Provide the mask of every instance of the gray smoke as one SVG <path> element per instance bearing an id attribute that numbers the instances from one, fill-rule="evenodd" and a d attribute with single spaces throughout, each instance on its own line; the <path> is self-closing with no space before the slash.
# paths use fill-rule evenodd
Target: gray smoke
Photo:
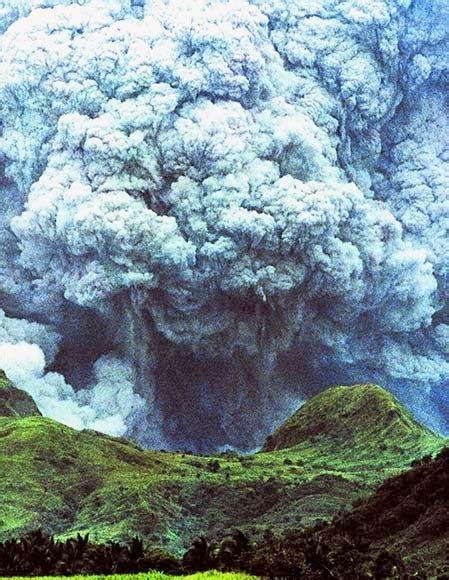
<path id="1" fill-rule="evenodd" d="M 0 212 L 0 305 L 7 315 L 0 319 L 0 361 L 12 378 L 33 394 L 45 413 L 73 425 L 133 436 L 148 446 L 211 448 L 227 445 L 251 449 L 306 396 L 336 383 L 377 381 L 399 395 L 431 426 L 444 430 L 449 425 L 448 380 L 449 309 L 449 135 L 448 97 L 449 5 L 446 0 L 140 0 L 5 0 L 0 3 L 0 163 L 2 168 Z"/>

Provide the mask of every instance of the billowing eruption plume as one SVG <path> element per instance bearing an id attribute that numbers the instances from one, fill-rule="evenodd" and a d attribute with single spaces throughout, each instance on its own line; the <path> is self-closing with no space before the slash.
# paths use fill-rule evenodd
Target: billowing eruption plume
<path id="1" fill-rule="evenodd" d="M 338 383 L 375 381 L 393 390 L 434 428 L 448 428 L 449 330 L 449 226 L 448 1 L 440 0 L 5 0 L 0 3 L 0 166 L 1 170 L 0 233 L 0 367 L 35 397 L 43 412 L 72 425 L 132 436 L 148 446 L 214 448 L 228 445 L 243 449 L 253 448 L 297 403 L 323 387 Z"/>

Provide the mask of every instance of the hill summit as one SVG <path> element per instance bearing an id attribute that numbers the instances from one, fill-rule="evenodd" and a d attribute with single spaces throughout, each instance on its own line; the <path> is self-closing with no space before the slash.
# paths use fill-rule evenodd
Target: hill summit
<path id="1" fill-rule="evenodd" d="M 270 451 L 291 448 L 305 442 L 318 441 L 354 449 L 362 445 L 384 450 L 392 446 L 407 448 L 407 442 L 434 435 L 431 431 L 416 421 L 410 413 L 388 392 L 380 386 L 371 384 L 358 384 L 353 386 L 341 386 L 330 388 L 309 400 L 266 440 L 263 450 Z"/>
<path id="2" fill-rule="evenodd" d="M 41 416 L 41 414 L 33 398 L 26 392 L 18 388 L 9 380 L 4 371 L 0 369 L 0 417 L 18 417 Z"/>

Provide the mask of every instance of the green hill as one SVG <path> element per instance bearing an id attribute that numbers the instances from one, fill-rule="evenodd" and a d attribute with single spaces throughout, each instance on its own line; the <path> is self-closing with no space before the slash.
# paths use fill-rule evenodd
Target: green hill
<path id="1" fill-rule="evenodd" d="M 410 413 L 389 393 L 377 385 L 366 384 L 349 387 L 335 387 L 317 395 L 304 405 L 277 430 L 268 437 L 264 447 L 265 452 L 295 447 L 313 441 L 318 441 L 327 447 L 346 448 L 352 452 L 356 449 L 365 454 L 380 453 L 397 448 L 406 451 L 418 441 L 423 443 L 434 438 L 434 434 L 416 421 Z"/>
<path id="2" fill-rule="evenodd" d="M 379 387 L 332 388 L 309 402 L 269 439 L 264 451 L 250 456 L 239 456 L 233 453 L 211 456 L 145 451 L 125 439 L 114 438 L 90 431 L 77 431 L 50 419 L 37 416 L 0 417 L 0 540 L 21 534 L 37 527 L 64 537 L 77 532 L 89 532 L 93 541 L 126 540 L 138 533 L 149 543 L 160 545 L 176 553 L 183 551 L 197 535 L 221 536 L 231 528 L 237 527 L 258 537 L 268 527 L 279 530 L 309 524 L 320 518 L 328 518 L 357 499 L 365 496 L 389 476 L 397 474 L 407 468 L 411 460 L 439 450 L 445 441 L 414 421 L 391 396 Z M 326 415 L 325 422 L 320 422 L 320 408 Z M 366 408 L 367 395 L 371 404 Z"/>

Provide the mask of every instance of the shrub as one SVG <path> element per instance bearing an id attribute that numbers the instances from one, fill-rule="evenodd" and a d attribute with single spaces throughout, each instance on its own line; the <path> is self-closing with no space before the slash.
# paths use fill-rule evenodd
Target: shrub
<path id="1" fill-rule="evenodd" d="M 208 472 L 209 471 L 213 473 L 217 473 L 220 469 L 220 463 L 216 460 L 211 460 L 207 465 Z"/>

